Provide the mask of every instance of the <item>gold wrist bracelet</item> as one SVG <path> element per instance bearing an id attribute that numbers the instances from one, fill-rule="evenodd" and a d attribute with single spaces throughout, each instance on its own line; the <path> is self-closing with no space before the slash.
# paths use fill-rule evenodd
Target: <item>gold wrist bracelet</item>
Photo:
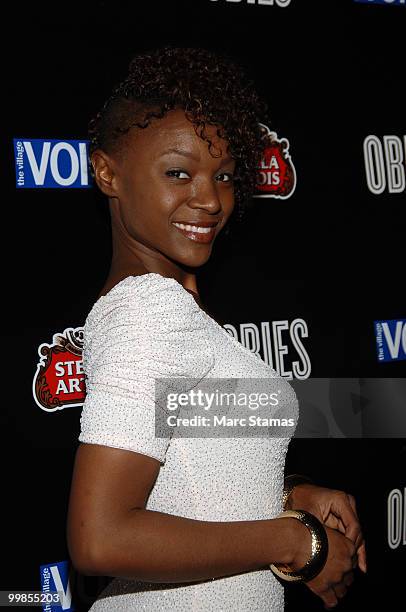
<path id="1" fill-rule="evenodd" d="M 293 474 L 285 477 L 284 482 L 284 487 L 282 499 L 283 507 L 285 511 L 288 498 L 295 486 L 300 484 L 307 483 L 313 484 L 313 481 L 308 477 L 303 475 L 297 474 Z"/>
<path id="2" fill-rule="evenodd" d="M 311 556 L 303 567 L 299 570 L 291 570 L 288 565 L 271 564 L 270 567 L 274 574 L 285 581 L 296 582 L 300 581 L 306 582 L 314 578 L 323 568 L 327 559 L 328 551 L 328 540 L 326 531 L 322 523 L 312 514 L 303 510 L 289 510 L 281 513 L 277 518 L 284 517 L 295 518 L 301 521 L 309 530 L 311 534 Z"/>

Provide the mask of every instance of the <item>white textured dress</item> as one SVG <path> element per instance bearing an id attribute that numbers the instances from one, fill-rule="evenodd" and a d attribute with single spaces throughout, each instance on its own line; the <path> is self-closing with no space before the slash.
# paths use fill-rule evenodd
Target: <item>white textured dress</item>
<path id="1" fill-rule="evenodd" d="M 274 518 L 281 512 L 285 458 L 291 437 L 241 437 L 155 438 L 154 378 L 267 378 L 282 391 L 282 401 L 298 419 L 298 401 L 292 386 L 258 356 L 245 347 L 198 306 L 193 296 L 174 279 L 149 272 L 144 275 L 126 277 L 94 304 L 85 322 L 83 356 L 87 393 L 82 410 L 80 442 L 98 444 L 135 451 L 158 459 L 162 464 L 145 508 L 198 520 L 211 521 L 246 521 Z M 140 582 L 115 578 L 100 594 L 90 609 L 94 612 L 162 611 L 169 612 L 282 612 L 284 608 L 284 587 L 269 569 L 191 583 L 168 584 Z"/>

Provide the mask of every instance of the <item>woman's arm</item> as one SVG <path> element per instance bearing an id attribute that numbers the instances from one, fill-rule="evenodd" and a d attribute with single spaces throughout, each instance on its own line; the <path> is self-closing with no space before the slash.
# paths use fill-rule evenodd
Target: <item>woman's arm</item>
<path id="1" fill-rule="evenodd" d="M 144 509 L 146 502 L 160 469 L 160 462 L 152 457 L 130 451 L 91 444 L 81 444 L 78 448 L 72 481 L 67 530 L 68 547 L 73 564 L 81 573 L 92 575 L 106 575 L 153 582 L 187 582 L 229 575 L 268 567 L 270 563 L 282 563 L 304 565 L 309 555 L 311 544 L 310 533 L 304 525 L 292 518 L 228 522 L 200 521 Z"/>
<path id="2" fill-rule="evenodd" d="M 225 522 L 200 521 L 149 510 L 145 506 L 160 469 L 160 461 L 136 452 L 87 443 L 79 445 L 74 468 L 67 524 L 67 537 L 69 553 L 74 566 L 85 575 L 104 575 L 151 582 L 166 583 L 190 582 L 231 575 L 268 567 L 271 563 L 289 565 L 291 570 L 300 570 L 310 557 L 311 537 L 307 527 L 294 518 L 279 518 L 264 520 Z M 328 542 L 328 556 L 324 567 L 316 577 L 306 583 L 309 589 L 322 599 L 326 607 L 335 606 L 339 598 L 343 597 L 353 580 L 353 570 L 357 564 L 355 548 L 351 540 L 335 530 L 325 526 Z"/>

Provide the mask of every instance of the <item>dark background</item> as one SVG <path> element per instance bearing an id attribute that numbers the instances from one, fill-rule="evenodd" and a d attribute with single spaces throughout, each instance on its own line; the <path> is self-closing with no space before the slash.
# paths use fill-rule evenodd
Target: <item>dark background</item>
<path id="1" fill-rule="evenodd" d="M 288 140 L 298 179 L 295 192 L 288 200 L 256 199 L 242 228 L 215 244 L 213 256 L 200 272 L 201 297 L 219 318 L 233 324 L 303 318 L 310 327 L 306 345 L 314 377 L 404 377 L 405 361 L 378 363 L 376 356 L 373 320 L 405 318 L 404 295 L 405 193 L 373 195 L 366 185 L 362 145 L 366 135 L 405 135 L 404 50 L 406 7 L 359 4 L 346 0 L 293 0 L 287 8 L 203 0 L 159 0 L 145 2 L 19 3 L 8 7 L 9 17 L 3 19 L 2 49 L 4 79 L 1 180 L 3 191 L 3 343 L 5 385 L 2 418 L 3 444 L 3 544 L 1 589 L 40 590 L 39 565 L 69 559 L 64 535 L 71 474 L 79 430 L 80 406 L 46 414 L 33 401 L 32 382 L 38 359 L 38 345 L 70 326 L 81 327 L 107 276 L 111 250 L 107 201 L 94 189 L 16 189 L 12 137 L 87 139 L 87 124 L 117 82 L 124 78 L 131 56 L 137 52 L 170 43 L 180 46 L 202 46 L 231 54 L 247 67 L 259 90 L 268 100 L 273 118 L 272 130 Z M 393 437 L 370 439 L 295 439 L 290 443 L 286 471 L 310 474 L 317 483 L 354 493 L 367 543 L 369 568 L 366 577 L 358 570 L 354 584 L 338 607 L 343 610 L 366 610 L 380 602 L 401 610 L 405 604 L 401 570 L 405 564 L 405 546 L 392 551 L 387 544 L 387 497 L 392 488 L 405 488 L 406 439 Z M 301 584 L 286 587 L 287 611 L 323 610 L 322 602 Z M 76 609 L 86 611 L 104 581 L 72 573 Z"/>

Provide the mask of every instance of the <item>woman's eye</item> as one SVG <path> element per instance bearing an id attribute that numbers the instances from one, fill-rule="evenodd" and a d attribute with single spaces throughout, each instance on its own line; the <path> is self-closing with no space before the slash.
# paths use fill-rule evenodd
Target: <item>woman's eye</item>
<path id="1" fill-rule="evenodd" d="M 170 170 L 166 172 L 167 175 L 172 176 L 181 174 L 185 174 L 188 178 L 189 175 L 184 171 L 180 170 Z M 180 178 L 182 177 L 178 177 L 176 178 Z M 182 178 L 184 178 L 183 176 Z"/>
<path id="2" fill-rule="evenodd" d="M 189 174 L 186 171 L 174 169 L 175 170 L 170 170 L 166 172 L 166 175 L 170 176 L 174 176 L 177 178 L 183 179 L 186 178 L 190 178 Z M 224 179 L 219 182 L 231 182 L 233 181 L 233 177 L 232 173 L 223 173 L 217 176 L 223 177 L 227 177 L 226 181 Z M 179 176 L 183 174 L 184 176 Z"/>
<path id="3" fill-rule="evenodd" d="M 233 175 L 230 173 L 223 173 L 218 176 L 228 177 L 227 180 L 228 181 L 220 181 L 223 182 L 229 182 L 233 181 Z"/>

